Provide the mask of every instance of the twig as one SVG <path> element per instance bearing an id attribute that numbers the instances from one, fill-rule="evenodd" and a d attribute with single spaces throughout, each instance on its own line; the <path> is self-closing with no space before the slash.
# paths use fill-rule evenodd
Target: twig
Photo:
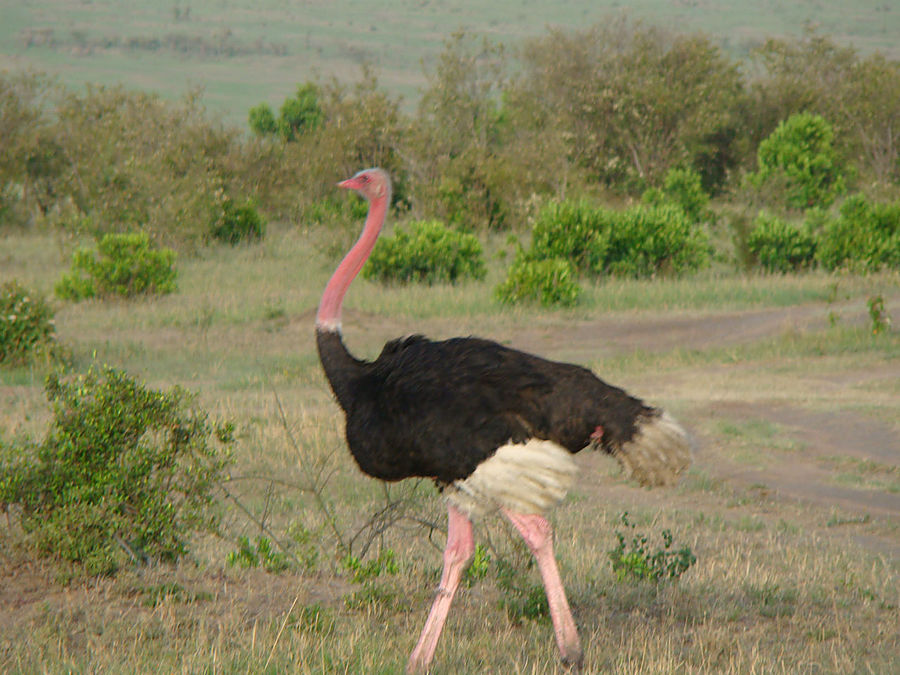
<path id="1" fill-rule="evenodd" d="M 320 491 L 320 486 L 313 483 L 311 490 L 315 501 L 318 507 L 324 515 L 340 547 L 345 554 L 350 554 L 350 550 L 346 543 L 337 525 L 336 519 L 329 509 Z M 277 406 L 282 425 L 293 448 L 301 456 L 301 460 L 304 459 L 297 443 L 290 429 L 284 410 L 277 392 L 269 379 L 267 374 L 263 373 L 267 382 L 272 390 Z M 305 462 L 301 461 L 300 464 L 301 469 L 306 473 Z M 307 478 L 309 481 L 309 476 L 307 473 Z"/>

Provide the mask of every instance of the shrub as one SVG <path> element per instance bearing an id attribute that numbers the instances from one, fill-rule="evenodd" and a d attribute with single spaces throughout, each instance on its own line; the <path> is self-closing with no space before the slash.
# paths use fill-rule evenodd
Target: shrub
<path id="1" fill-rule="evenodd" d="M 604 220 L 610 213 L 594 207 L 584 201 L 564 201 L 551 203 L 542 208 L 538 215 L 532 231 L 532 239 L 529 257 L 536 260 L 558 258 L 569 260 L 579 271 L 599 274 L 602 269 L 609 243 Z"/>
<path id="2" fill-rule="evenodd" d="M 177 387 L 168 392 L 150 390 L 124 373 L 108 367 L 65 382 L 55 375 L 48 378 L 46 392 L 54 413 L 49 432 L 39 445 L 10 447 L 0 458 L 0 503 L 18 504 L 22 527 L 38 554 L 81 565 L 86 574 L 110 574 L 128 561 L 173 561 L 187 552 L 190 533 L 215 526 L 217 518 L 213 507 L 216 484 L 229 461 L 223 446 L 231 441 L 231 424 L 210 424 L 207 414 L 193 407 L 194 397 Z"/>
<path id="3" fill-rule="evenodd" d="M 527 255 L 519 255 L 509 270 L 506 278 L 495 290 L 495 296 L 501 302 L 508 304 L 527 302 L 538 303 L 544 306 L 574 306 L 577 302 L 582 290 L 575 279 L 574 269 L 569 261 L 561 258 L 551 258 L 540 260 L 529 259 Z"/>
<path id="4" fill-rule="evenodd" d="M 841 267 L 862 271 L 872 271 L 883 267 L 900 268 L 900 202 L 890 204 L 872 203 L 863 195 L 859 194 L 848 198 L 841 207 L 839 217 L 826 223 L 823 228 L 818 249 L 818 261 L 827 269 L 831 270 Z"/>
<path id="5" fill-rule="evenodd" d="M 771 181 L 782 187 L 784 202 L 795 208 L 806 208 L 815 206 L 828 207 L 845 189 L 843 167 L 832 144 L 834 134 L 831 126 L 823 117 L 809 113 L 794 114 L 781 122 L 773 133 L 760 143 L 758 150 L 758 172 L 747 177 L 758 188 Z"/>
<path id="6" fill-rule="evenodd" d="M 759 214 L 747 241 L 749 251 L 762 267 L 768 271 L 786 273 L 811 266 L 814 262 L 816 246 L 816 239 L 806 228 L 799 228 L 780 219 L 763 212 Z"/>
<path id="7" fill-rule="evenodd" d="M 474 235 L 459 232 L 449 229 L 439 221 L 418 221 L 411 224 L 408 231 L 398 227 L 393 236 L 380 238 L 362 272 L 364 277 L 377 279 L 381 281 L 416 282 L 431 284 L 446 281 L 452 282 L 467 278 L 481 279 L 486 275 L 486 269 L 482 254 L 482 247 Z"/>
<path id="8" fill-rule="evenodd" d="M 0 285 L 0 365 L 17 365 L 28 361 L 40 353 L 47 353 L 54 343 L 55 330 L 52 310 L 41 295 L 28 290 L 14 280 Z"/>
<path id="9" fill-rule="evenodd" d="M 257 210 L 252 200 L 248 200 L 242 205 L 235 205 L 234 201 L 226 197 L 222 204 L 222 210 L 218 217 L 210 225 L 210 234 L 215 239 L 229 244 L 234 245 L 246 240 L 258 240 L 262 238 L 264 230 L 264 222 Z"/>
<path id="10" fill-rule="evenodd" d="M 691 221 L 696 223 L 705 219 L 708 214 L 707 208 L 709 201 L 709 195 L 704 191 L 700 174 L 690 169 L 672 168 L 666 173 L 663 189 L 650 188 L 642 194 L 642 200 L 646 205 L 656 206 L 668 203 L 674 204 L 680 207 Z"/>
<path id="11" fill-rule="evenodd" d="M 620 212 L 611 212 L 607 220 L 608 234 L 608 247 L 604 261 L 604 269 L 610 274 L 635 277 L 644 277 L 663 272 L 678 273 L 700 269 L 709 264 L 710 248 L 708 237 L 704 231 L 695 226 L 680 207 L 669 205 L 653 206 L 636 206 Z"/>
<path id="12" fill-rule="evenodd" d="M 131 297 L 140 294 L 165 294 L 174 291 L 176 287 L 175 253 L 171 249 L 153 250 L 146 232 L 124 234 L 106 233 L 99 242 L 97 254 L 88 249 L 78 249 L 73 255 L 72 271 L 62 277 L 55 287 L 55 292 L 60 298 L 77 300 L 98 296 L 102 297 L 115 296 Z"/>

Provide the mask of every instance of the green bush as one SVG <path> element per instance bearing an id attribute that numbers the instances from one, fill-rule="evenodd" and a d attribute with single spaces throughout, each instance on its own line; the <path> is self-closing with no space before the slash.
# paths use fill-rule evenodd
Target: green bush
<path id="1" fill-rule="evenodd" d="M 55 292 L 59 298 L 77 300 L 98 296 L 102 297 L 115 296 L 130 297 L 141 294 L 165 294 L 176 290 L 176 271 L 174 267 L 175 253 L 170 249 L 153 250 L 146 232 L 121 234 L 110 233 L 103 236 L 99 242 L 97 252 L 82 248 L 73 253 L 72 271 L 62 277 L 55 287 Z"/>
<path id="2" fill-rule="evenodd" d="M 805 227 L 799 228 L 762 211 L 757 218 L 747 240 L 749 252 L 766 271 L 786 273 L 809 267 L 815 262 L 816 238 Z"/>
<path id="3" fill-rule="evenodd" d="M 581 289 L 576 280 L 573 267 L 569 261 L 561 258 L 551 258 L 540 260 L 529 259 L 527 255 L 520 255 L 511 266 L 504 281 L 495 288 L 495 297 L 501 302 L 508 304 L 515 304 L 523 302 L 538 303 L 543 306 L 572 306 L 576 304 L 581 293 Z"/>
<path id="4" fill-rule="evenodd" d="M 28 290 L 14 280 L 0 285 L 0 365 L 17 365 L 27 362 L 39 354 L 50 354 L 54 341 L 55 330 L 52 310 L 41 295 Z"/>
<path id="5" fill-rule="evenodd" d="M 758 150 L 758 172 L 747 176 L 751 183 L 759 187 L 773 181 L 783 192 L 783 202 L 792 207 L 803 209 L 816 206 L 827 207 L 845 190 L 844 169 L 832 144 L 834 136 L 831 125 L 821 116 L 808 113 L 794 114 L 781 122 L 773 133 L 760 143 Z"/>
<path id="6" fill-rule="evenodd" d="M 710 247 L 707 235 L 686 214 L 682 207 L 666 202 L 653 205 L 641 205 L 622 211 L 593 207 L 584 201 L 553 203 L 542 209 L 533 228 L 532 243 L 525 257 L 531 261 L 557 259 L 569 260 L 578 271 L 597 274 L 605 273 L 636 277 L 649 276 L 661 272 L 678 273 L 701 268 L 708 264 Z M 531 269 L 528 273 L 548 274 L 551 268 Z M 527 273 L 523 261 L 519 274 Z"/>
<path id="7" fill-rule="evenodd" d="M 823 227 L 818 248 L 818 261 L 828 270 L 844 267 L 859 271 L 872 271 L 885 267 L 895 269 L 900 268 L 900 202 L 889 204 L 871 202 L 861 193 L 848 198 L 841 207 L 839 217 L 826 223 Z"/>
<path id="8" fill-rule="evenodd" d="M 702 268 L 709 264 L 710 246 L 707 234 L 690 220 L 680 207 L 664 204 L 656 206 L 636 206 L 620 212 L 612 212 L 608 222 L 608 247 L 604 261 L 604 270 L 610 274 L 633 277 L 646 277 L 661 273 L 677 274 Z"/>
<path id="9" fill-rule="evenodd" d="M 46 392 L 54 414 L 49 431 L 41 444 L 7 447 L 0 455 L 0 503 L 19 505 L 20 524 L 38 554 L 80 565 L 86 574 L 110 574 L 127 562 L 172 561 L 187 553 L 190 533 L 215 526 L 217 519 L 214 506 L 216 485 L 229 461 L 224 445 L 231 441 L 231 424 L 210 424 L 207 414 L 193 407 L 194 397 L 177 387 L 168 392 L 150 390 L 124 373 L 108 367 L 64 382 L 56 374 L 48 378 Z"/>
<path id="10" fill-rule="evenodd" d="M 709 195 L 704 191 L 700 174 L 690 169 L 672 168 L 667 172 L 662 189 L 651 188 L 645 191 L 642 196 L 642 201 L 647 205 L 656 206 L 668 203 L 674 204 L 680 207 L 692 222 L 700 222 L 708 217 Z"/>
<path id="11" fill-rule="evenodd" d="M 474 235 L 459 232 L 449 229 L 439 221 L 418 221 L 411 224 L 408 231 L 398 227 L 392 236 L 384 237 L 379 240 L 362 272 L 364 277 L 381 281 L 412 282 L 426 283 L 451 282 L 467 278 L 482 279 L 486 273 L 481 244 Z"/>
<path id="12" fill-rule="evenodd" d="M 559 258 L 570 261 L 578 271 L 596 274 L 601 273 L 609 243 L 606 222 L 611 213 L 594 207 L 585 201 L 564 201 L 550 203 L 541 209 L 533 226 L 531 246 L 527 256 L 536 260 Z"/>
<path id="13" fill-rule="evenodd" d="M 210 224 L 210 234 L 215 239 L 233 245 L 248 240 L 258 240 L 262 238 L 264 231 L 264 222 L 257 210 L 252 200 L 248 200 L 242 205 L 235 205 L 234 201 L 226 197 L 222 205 L 222 210 L 218 217 Z"/>

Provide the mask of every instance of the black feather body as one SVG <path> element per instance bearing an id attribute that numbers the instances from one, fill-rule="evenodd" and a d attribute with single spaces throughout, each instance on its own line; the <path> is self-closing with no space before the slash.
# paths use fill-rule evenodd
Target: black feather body
<path id="1" fill-rule="evenodd" d="M 317 329 L 317 347 L 329 382 L 346 416 L 346 441 L 356 461 L 365 473 L 388 482 L 414 476 L 431 477 L 444 485 L 468 476 L 501 446 L 534 438 L 550 440 L 575 453 L 591 444 L 596 429 L 603 429 L 599 447 L 612 454 L 633 438 L 639 426 L 661 412 L 598 378 L 590 370 L 576 365 L 551 361 L 483 339 L 470 337 L 433 341 L 418 335 L 388 342 L 377 360 L 370 362 L 355 359 L 345 348 L 339 332 Z"/>

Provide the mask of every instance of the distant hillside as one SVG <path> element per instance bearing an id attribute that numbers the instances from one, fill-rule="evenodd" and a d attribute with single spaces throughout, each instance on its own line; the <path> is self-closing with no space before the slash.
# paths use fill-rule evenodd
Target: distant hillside
<path id="1" fill-rule="evenodd" d="M 373 5 L 359 0 L 310 0 L 300 3 L 277 0 L 178 0 L 161 4 L 121 1 L 33 0 L 26 4 L 3 0 L 0 28 L 0 69 L 37 69 L 58 74 L 64 83 L 117 83 L 156 91 L 173 98 L 192 88 L 201 87 L 210 110 L 228 121 L 243 125 L 250 106 L 265 100 L 276 106 L 300 82 L 319 77 L 358 78 L 362 63 L 372 64 L 384 88 L 403 95 L 409 107 L 416 101 L 425 79 L 423 69 L 431 63 L 448 35 L 459 28 L 503 43 L 512 50 L 525 38 L 542 34 L 548 26 L 585 27 L 619 12 L 679 31 L 703 31 L 716 37 L 730 54 L 741 57 L 767 37 L 799 35 L 809 26 L 863 52 L 880 50 L 892 58 L 900 58 L 900 8 L 887 0 L 856 0 L 851 10 L 845 0 L 801 0 L 789 3 L 778 0 L 555 0 L 499 0 L 488 5 L 472 0 L 405 0 Z"/>

